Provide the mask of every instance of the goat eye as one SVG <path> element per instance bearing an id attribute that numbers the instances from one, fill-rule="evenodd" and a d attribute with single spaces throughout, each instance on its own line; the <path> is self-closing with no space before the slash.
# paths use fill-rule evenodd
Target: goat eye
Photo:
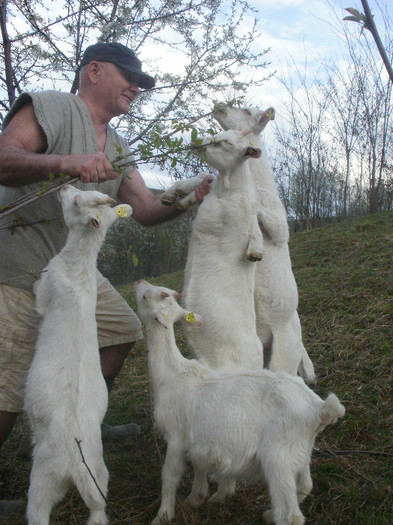
<path id="1" fill-rule="evenodd" d="M 245 109 L 242 110 L 248 115 L 251 115 L 251 111 L 250 110 L 245 108 Z"/>

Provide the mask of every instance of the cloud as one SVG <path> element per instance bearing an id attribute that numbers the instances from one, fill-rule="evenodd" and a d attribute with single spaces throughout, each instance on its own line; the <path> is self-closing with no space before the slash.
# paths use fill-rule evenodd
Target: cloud
<path id="1" fill-rule="evenodd" d="M 253 2 L 252 6 L 258 9 L 264 9 L 268 8 L 269 9 L 280 10 L 285 9 L 289 7 L 297 7 L 306 3 L 306 0 L 257 0 Z"/>
<path id="2" fill-rule="evenodd" d="M 151 189 L 153 188 L 156 189 L 165 190 L 175 181 L 169 175 L 158 171 L 154 172 L 150 170 L 146 169 L 140 169 L 140 172 L 144 180 L 147 187 Z"/>

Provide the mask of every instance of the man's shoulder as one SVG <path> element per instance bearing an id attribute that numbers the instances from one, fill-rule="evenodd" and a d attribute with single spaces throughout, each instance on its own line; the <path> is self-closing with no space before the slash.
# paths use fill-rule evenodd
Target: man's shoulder
<path id="1" fill-rule="evenodd" d="M 24 94 L 29 97 L 33 100 L 39 99 L 43 101 L 47 100 L 49 101 L 53 101 L 57 103 L 68 102 L 76 102 L 78 97 L 74 94 L 61 91 L 53 90 L 44 90 L 46 91 L 29 92 Z"/>
<path id="2" fill-rule="evenodd" d="M 28 91 L 22 92 L 14 102 L 4 120 L 3 129 L 4 129 L 14 114 L 27 104 L 32 103 L 35 109 L 42 106 L 50 106 L 58 109 L 64 105 L 77 104 L 76 95 L 69 93 L 53 90 L 46 90 L 44 91 Z"/>

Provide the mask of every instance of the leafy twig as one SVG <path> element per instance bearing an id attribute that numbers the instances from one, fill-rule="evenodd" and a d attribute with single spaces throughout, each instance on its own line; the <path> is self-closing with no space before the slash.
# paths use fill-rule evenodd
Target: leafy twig
<path id="1" fill-rule="evenodd" d="M 352 15 L 344 17 L 344 20 L 356 22 L 362 25 L 361 34 L 365 28 L 371 32 L 371 33 L 377 46 L 378 50 L 383 61 L 391 81 L 393 84 L 393 69 L 383 45 L 376 26 L 374 20 L 374 16 L 371 12 L 367 0 L 361 0 L 362 4 L 364 8 L 364 14 L 353 8 L 346 8 L 345 10 L 349 12 Z"/>
<path id="2" fill-rule="evenodd" d="M 0 210 L 0 217 L 2 218 L 14 212 L 18 209 L 36 200 L 57 190 L 63 186 L 67 184 L 72 184 L 77 182 L 80 178 L 73 178 L 71 177 L 67 179 L 59 179 L 52 183 L 53 184 L 46 183 L 41 190 L 31 192 L 12 202 L 4 206 Z"/>
<path id="3" fill-rule="evenodd" d="M 174 138 L 173 135 L 187 131 L 191 132 L 191 137 L 194 147 L 198 147 L 198 131 L 190 124 L 179 123 L 176 119 L 172 119 L 172 130 L 164 135 L 163 130 L 157 123 L 149 134 L 146 140 L 132 151 L 123 156 L 121 148 L 118 149 L 118 156 L 112 161 L 113 169 L 119 173 L 126 168 L 132 166 L 145 163 L 149 163 L 155 160 L 160 166 L 164 165 L 167 160 L 171 160 L 171 167 L 174 168 L 177 164 L 179 155 L 186 153 L 189 155 L 190 151 L 190 146 L 183 145 L 183 137 Z M 33 202 L 42 196 L 47 195 L 57 190 L 66 184 L 73 184 L 80 179 L 71 177 L 65 178 L 62 174 L 62 178 L 52 182 L 46 182 L 39 191 L 34 191 L 21 197 L 15 201 L 4 206 L 0 210 L 0 217 L 2 218 L 16 211 L 16 210 Z M 198 117 L 191 122 L 193 123 L 203 117 Z M 136 161 L 134 157 L 137 152 L 139 157 Z M 210 129 L 209 133 L 214 133 Z M 203 116 L 207 116 L 211 113 L 209 113 Z"/>

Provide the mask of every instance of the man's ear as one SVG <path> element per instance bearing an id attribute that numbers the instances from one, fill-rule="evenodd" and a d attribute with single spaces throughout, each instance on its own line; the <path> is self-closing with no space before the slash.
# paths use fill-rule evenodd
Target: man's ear
<path id="1" fill-rule="evenodd" d="M 98 61 L 97 61 L 92 60 L 87 66 L 87 74 L 89 79 L 91 83 L 96 84 L 97 84 L 98 78 L 100 75 L 103 69 L 101 65 Z"/>

